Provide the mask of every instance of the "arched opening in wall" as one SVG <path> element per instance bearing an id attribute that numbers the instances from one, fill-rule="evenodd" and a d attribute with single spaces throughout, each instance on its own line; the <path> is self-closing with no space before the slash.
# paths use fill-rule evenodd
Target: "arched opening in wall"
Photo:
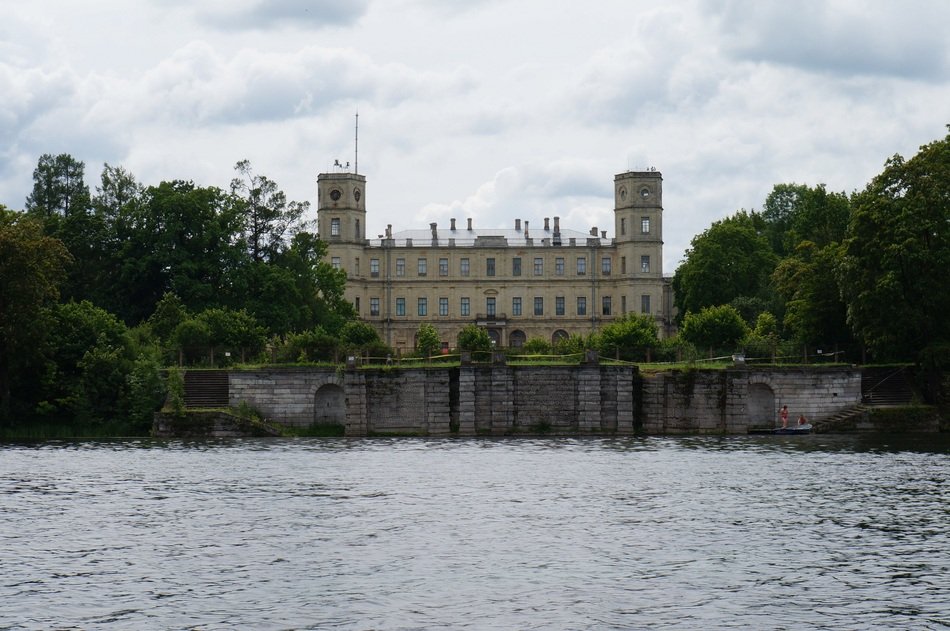
<path id="1" fill-rule="evenodd" d="M 315 435 L 338 435 L 342 436 L 345 432 L 346 411 L 344 391 L 340 386 L 333 384 L 325 384 L 318 389 L 315 395 L 314 414 L 313 424 L 310 428 Z"/>
<path id="2" fill-rule="evenodd" d="M 552 344 L 556 344 L 560 342 L 569 338 L 569 336 L 567 332 L 563 330 L 556 330 L 552 335 Z"/>
<path id="3" fill-rule="evenodd" d="M 749 385 L 748 406 L 747 404 L 748 415 L 748 422 L 749 426 L 758 427 L 769 427 L 774 426 L 776 412 L 775 407 L 775 398 L 773 390 L 767 385 L 763 383 L 754 383 Z"/>
<path id="4" fill-rule="evenodd" d="M 499 331 L 496 329 L 489 328 L 487 331 L 489 337 L 494 347 L 501 347 L 501 337 Z"/>
<path id="5" fill-rule="evenodd" d="M 520 330 L 515 330 L 510 333 L 509 338 L 509 346 L 513 348 L 520 348 L 525 345 L 526 340 L 526 336 L 524 332 Z"/>

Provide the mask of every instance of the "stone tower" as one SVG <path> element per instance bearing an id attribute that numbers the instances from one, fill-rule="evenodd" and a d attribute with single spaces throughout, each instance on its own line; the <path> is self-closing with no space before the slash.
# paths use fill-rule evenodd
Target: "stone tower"
<path id="1" fill-rule="evenodd" d="M 657 170 L 644 171 L 629 171 L 615 176 L 615 231 L 618 254 L 621 258 L 619 271 L 627 278 L 662 278 L 663 267 L 662 254 L 662 175 Z"/>

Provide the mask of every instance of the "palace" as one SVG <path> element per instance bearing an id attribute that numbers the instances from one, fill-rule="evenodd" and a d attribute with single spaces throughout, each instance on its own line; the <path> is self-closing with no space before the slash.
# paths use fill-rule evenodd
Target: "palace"
<path id="1" fill-rule="evenodd" d="M 328 256 L 333 266 L 347 271 L 346 297 L 353 302 L 361 318 L 376 327 L 385 342 L 402 353 L 414 348 L 417 329 L 423 321 L 432 324 L 440 333 L 443 349 L 455 348 L 459 332 L 469 323 L 484 327 L 497 347 L 521 347 L 529 338 L 540 337 L 552 342 L 575 333 L 586 335 L 630 311 L 655 316 L 661 336 L 668 335 L 672 324 L 672 293 L 662 273 L 662 177 L 659 171 L 628 171 L 615 176 L 614 238 L 607 238 L 607 230 L 583 232 L 562 228 L 557 216 L 536 227 L 516 218 L 512 229 L 477 229 L 470 218 L 460 227 L 453 217 L 447 230 L 432 222 L 428 229 L 394 232 L 390 223 L 381 239 L 366 239 L 366 177 L 355 173 L 325 173 L 318 175 L 318 233 L 328 245 Z"/>

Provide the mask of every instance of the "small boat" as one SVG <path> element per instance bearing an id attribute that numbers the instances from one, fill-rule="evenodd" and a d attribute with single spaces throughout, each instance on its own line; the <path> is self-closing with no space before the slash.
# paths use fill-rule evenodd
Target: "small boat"
<path id="1" fill-rule="evenodd" d="M 812 429 L 812 425 L 809 423 L 784 428 L 780 427 L 776 428 L 760 427 L 752 427 L 748 429 L 748 434 L 775 434 L 784 435 L 807 434 L 811 433 Z"/>

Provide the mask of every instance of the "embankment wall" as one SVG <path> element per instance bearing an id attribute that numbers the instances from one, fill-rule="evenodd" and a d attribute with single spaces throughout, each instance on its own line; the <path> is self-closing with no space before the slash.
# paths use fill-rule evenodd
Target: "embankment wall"
<path id="1" fill-rule="evenodd" d="M 269 421 L 302 427 L 325 423 L 344 425 L 346 435 L 358 436 L 388 434 L 415 435 L 612 434 L 746 433 L 749 427 L 773 425 L 780 405 L 788 404 L 792 423 L 799 413 L 815 420 L 861 402 L 861 373 L 857 368 L 690 370 L 641 375 L 635 366 L 606 366 L 595 364 L 576 366 L 468 366 L 444 368 L 346 370 L 299 368 L 255 370 L 234 370 L 229 373 L 229 402 L 234 408 L 245 402 L 260 411 Z"/>

